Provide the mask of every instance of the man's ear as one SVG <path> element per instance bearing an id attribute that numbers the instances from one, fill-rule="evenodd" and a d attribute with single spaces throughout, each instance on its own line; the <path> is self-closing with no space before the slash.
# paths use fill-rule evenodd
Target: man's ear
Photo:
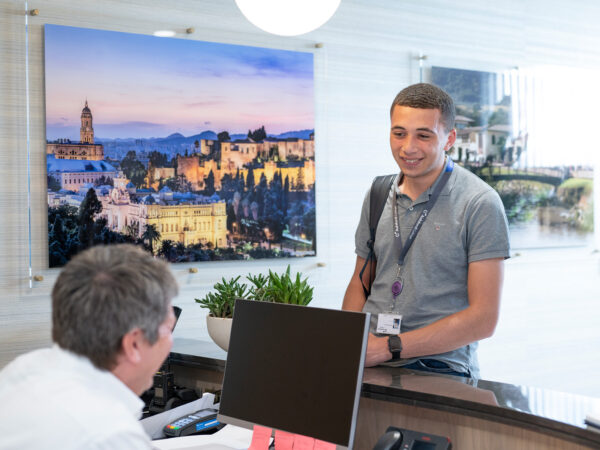
<path id="1" fill-rule="evenodd" d="M 141 351 L 141 344 L 144 337 L 142 330 L 138 328 L 134 328 L 124 335 L 122 339 L 121 346 L 121 350 L 124 357 L 131 363 L 136 364 L 140 362 L 142 358 Z"/>
<path id="2" fill-rule="evenodd" d="M 453 129 L 449 132 L 446 144 L 444 147 L 444 151 L 447 151 L 451 149 L 454 144 L 456 140 L 456 129 Z"/>

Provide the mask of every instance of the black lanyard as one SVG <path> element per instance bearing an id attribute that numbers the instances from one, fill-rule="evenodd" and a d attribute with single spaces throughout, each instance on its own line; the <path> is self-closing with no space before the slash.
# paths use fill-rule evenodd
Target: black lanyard
<path id="1" fill-rule="evenodd" d="M 400 255 L 398 261 L 398 266 L 403 266 L 405 258 L 411 246 L 427 217 L 433 208 L 442 190 L 446 184 L 454 168 L 454 164 L 451 158 L 448 158 L 448 161 L 441 179 L 431 195 L 419 217 L 413 226 L 403 247 L 401 241 L 399 220 L 397 201 L 397 193 L 394 199 L 393 206 L 393 229 L 396 245 L 400 250 Z"/>

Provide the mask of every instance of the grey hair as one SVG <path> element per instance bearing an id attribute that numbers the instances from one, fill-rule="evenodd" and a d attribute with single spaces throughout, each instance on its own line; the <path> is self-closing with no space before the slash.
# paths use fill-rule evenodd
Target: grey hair
<path id="1" fill-rule="evenodd" d="M 395 106 L 405 106 L 413 108 L 426 109 L 438 109 L 441 115 L 441 119 L 447 133 L 455 127 L 455 105 L 450 95 L 440 88 L 431 84 L 425 83 L 419 83 L 408 86 L 398 93 L 391 105 L 390 112 L 391 117 Z"/>
<path id="2" fill-rule="evenodd" d="M 176 280 L 165 262 L 154 258 L 139 248 L 129 244 L 95 246 L 75 256 L 64 268 L 58 277 L 52 291 L 52 338 L 60 347 L 86 357 L 98 368 L 110 370 L 115 366 L 124 335 L 136 328 L 140 328 L 149 343 L 154 344 L 158 338 L 158 328 L 166 318 L 171 307 L 171 299 L 177 295 L 178 290 Z"/>

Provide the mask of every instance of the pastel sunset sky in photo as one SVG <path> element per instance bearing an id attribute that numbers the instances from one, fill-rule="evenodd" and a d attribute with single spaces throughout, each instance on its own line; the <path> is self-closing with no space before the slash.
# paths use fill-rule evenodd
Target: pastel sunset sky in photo
<path id="1" fill-rule="evenodd" d="M 287 51 L 226 44 L 51 25 L 45 25 L 45 74 L 47 139 L 68 138 L 79 141 L 80 114 L 86 99 L 93 114 L 95 136 L 99 138 L 134 138 L 165 137 L 176 132 L 189 136 L 208 130 L 216 132 L 245 133 L 263 125 L 269 134 L 314 128 L 314 82 L 312 53 Z"/>

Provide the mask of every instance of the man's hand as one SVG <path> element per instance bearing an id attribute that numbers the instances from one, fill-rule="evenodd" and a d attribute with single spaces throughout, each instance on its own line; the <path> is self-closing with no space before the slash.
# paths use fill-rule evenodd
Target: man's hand
<path id="1" fill-rule="evenodd" d="M 365 363 L 365 367 L 370 367 L 375 366 L 392 358 L 392 355 L 389 350 L 388 343 L 388 336 L 378 337 L 371 333 L 369 333 L 368 341 L 367 352 Z"/>

